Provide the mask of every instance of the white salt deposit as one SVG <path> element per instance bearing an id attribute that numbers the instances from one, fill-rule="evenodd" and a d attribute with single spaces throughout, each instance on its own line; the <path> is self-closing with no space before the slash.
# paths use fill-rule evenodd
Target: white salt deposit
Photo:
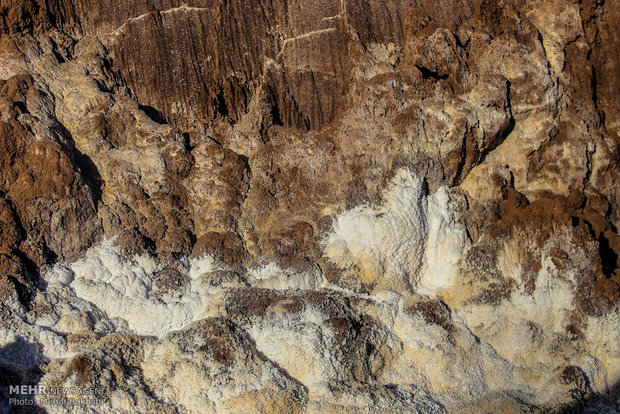
<path id="1" fill-rule="evenodd" d="M 216 266 L 215 260 L 212 256 L 208 255 L 204 255 L 203 257 L 194 259 L 190 261 L 189 277 L 191 280 L 195 280 L 202 276 L 215 270 Z"/>
<path id="2" fill-rule="evenodd" d="M 427 206 L 427 229 L 428 227 L 424 264 L 421 277 L 417 287 L 419 293 L 430 294 L 439 289 L 444 289 L 453 285 L 457 274 L 460 261 L 467 242 L 466 230 L 455 223 L 454 215 L 449 206 L 450 197 L 446 187 L 441 187 L 436 193 L 426 198 Z"/>
<path id="3" fill-rule="evenodd" d="M 568 365 L 578 366 L 589 378 L 592 389 L 599 394 L 620 378 L 619 320 L 617 311 L 602 318 L 589 318 L 583 332 L 585 339 L 581 345 L 562 341 L 565 350 L 556 350 L 574 308 L 574 286 L 587 263 L 583 248 L 567 251 L 573 262 L 568 271 L 558 269 L 549 250 L 571 239 L 570 229 L 559 229 L 540 252 L 541 266 L 534 291 L 527 293 L 521 275 L 519 250 L 509 242 L 498 252 L 497 267 L 504 277 L 513 279 L 515 288 L 510 298 L 496 305 L 472 303 L 451 306 L 449 321 L 428 321 L 421 312 L 412 311 L 411 304 L 429 300 L 427 296 L 463 281 L 455 280 L 466 238 L 449 208 L 449 195 L 446 188 L 426 197 L 420 180 L 404 169 L 396 175 L 378 207 L 362 206 L 339 215 L 324 248 L 328 258 L 344 268 L 354 265 L 384 288 L 365 296 L 342 288 L 340 293 L 357 299 L 355 307 L 385 327 L 387 333 L 376 332 L 383 367 L 377 371 L 378 381 L 405 389 L 409 384 L 424 384 L 450 412 L 461 412 L 461 401 L 483 401 L 510 390 L 543 407 L 565 397 L 566 386 L 556 381 L 558 372 Z M 128 330 L 161 338 L 157 344 L 168 359 L 156 357 L 145 363 L 145 373 L 159 379 L 161 396 L 181 402 L 190 412 L 208 412 L 205 404 L 216 404 L 211 411 L 229 411 L 225 402 L 274 382 L 281 369 L 306 387 L 313 402 L 342 398 L 330 387 L 334 382 L 351 381 L 352 372 L 336 343 L 334 328 L 326 320 L 331 315 L 318 308 L 308 307 L 293 313 L 284 306 L 274 306 L 243 328 L 267 362 L 264 369 L 244 364 L 233 365 L 233 386 L 215 381 L 200 364 L 208 364 L 208 358 L 197 362 L 170 346 L 166 334 L 210 315 L 222 316 L 227 288 L 210 283 L 219 264 L 209 255 L 183 264 L 187 287 L 174 296 L 154 295 L 152 280 L 161 267 L 150 255 L 123 257 L 113 240 L 108 240 L 90 250 L 85 258 L 71 264 L 57 264 L 44 275 L 48 285 L 44 295 L 52 310 L 39 316 L 31 328 L 24 329 L 24 342 L 0 330 L 0 344 L 16 343 L 31 354 L 24 364 L 43 359 L 68 358 L 76 352 L 60 333 L 94 331 L 102 333 Z M 268 262 L 246 272 L 251 286 L 272 289 L 331 289 L 317 272 L 297 272 Z M 347 405 L 367 407 L 371 402 L 349 401 Z M 416 290 L 420 295 L 397 290 L 399 285 Z M 360 396 L 376 397 L 360 387 Z M 527 243 L 521 236 L 513 243 Z"/>
<path id="4" fill-rule="evenodd" d="M 253 286 L 258 287 L 280 290 L 293 289 L 316 289 L 320 286 L 322 279 L 319 271 L 299 272 L 292 268 L 283 269 L 273 262 L 269 262 L 253 268 L 249 269 L 248 273 L 249 279 Z"/>
<path id="5" fill-rule="evenodd" d="M 451 304 L 449 320 L 430 321 L 410 306 L 448 288 L 459 288 L 463 275 L 458 274 L 462 254 L 466 249 L 466 236 L 450 209 L 450 197 L 446 188 L 426 196 L 421 180 L 407 170 L 399 170 L 384 193 L 380 206 L 360 206 L 336 216 L 333 233 L 325 240 L 325 256 L 347 272 L 377 286 L 371 296 L 340 288 L 340 294 L 358 299 L 355 308 L 382 324 L 388 333 L 376 332 L 383 367 L 377 371 L 378 381 L 402 387 L 423 383 L 441 403 L 459 413 L 461 401 L 482 401 L 510 390 L 543 407 L 565 397 L 566 386 L 556 381 L 557 373 L 567 365 L 578 366 L 587 376 L 594 392 L 600 393 L 619 379 L 618 314 L 613 312 L 602 318 L 589 318 L 583 329 L 584 344 L 561 342 L 567 349 L 557 350 L 558 338 L 562 338 L 575 308 L 574 293 L 577 280 L 589 264 L 584 248 L 566 250 L 572 262 L 568 270 L 557 268 L 550 251 L 571 239 L 570 229 L 558 229 L 540 252 L 540 266 L 534 291 L 527 291 L 521 276 L 522 252 L 527 246 L 515 246 L 510 243 L 528 243 L 525 236 L 510 240 L 498 251 L 497 267 L 503 276 L 514 281 L 510 298 L 494 305 L 472 302 Z M 138 334 L 158 336 L 163 350 L 168 348 L 166 334 L 208 316 L 225 316 L 226 291 L 230 286 L 212 284 L 218 264 L 211 255 L 181 263 L 187 285 L 175 295 L 155 294 L 153 282 L 162 265 L 149 255 L 123 257 L 113 240 L 107 240 L 90 250 L 85 258 L 71 264 L 57 264 L 44 275 L 48 285 L 44 295 L 52 310 L 40 315 L 20 345 L 32 347 L 32 362 L 41 355 L 45 359 L 66 358 L 76 352 L 60 333 L 94 331 L 102 333 L 129 330 Z M 263 357 L 306 387 L 313 401 L 341 398 L 330 388 L 334 381 L 349 381 L 352 373 L 337 345 L 328 312 L 310 306 L 293 313 L 283 306 L 274 306 L 242 327 Z M 277 377 L 275 368 L 260 370 L 253 365 L 235 365 L 233 377 L 244 379 L 231 390 L 213 380 L 192 361 L 171 348 L 168 358 L 188 361 L 179 364 L 155 358 L 144 371 L 158 378 L 161 369 L 176 373 L 163 375 L 162 390 L 184 390 L 186 397 L 173 397 L 177 391 L 162 391 L 166 398 L 177 399 L 196 412 L 206 411 L 205 404 L 218 401 L 211 411 L 227 411 L 224 402 L 238 397 L 255 385 L 259 388 Z M 319 271 L 300 272 L 268 262 L 247 271 L 247 280 L 252 287 L 279 290 L 293 289 L 332 290 Z M 15 338 L 0 333 L 0 343 L 16 342 Z"/>
<path id="6" fill-rule="evenodd" d="M 338 377 L 340 365 L 331 351 L 333 344 L 333 332 L 329 324 L 325 322 L 327 316 L 312 308 L 307 308 L 298 314 L 274 314 L 255 321 L 248 329 L 249 334 L 255 342 L 257 349 L 270 359 L 286 370 L 290 375 L 308 387 L 312 387 L 315 383 Z"/>
<path id="7" fill-rule="evenodd" d="M 378 282 L 378 287 L 401 292 L 412 289 L 426 293 L 450 286 L 456 275 L 456 269 L 466 242 L 465 231 L 456 224 L 448 205 L 449 195 L 446 188 L 442 188 L 432 195 L 426 197 L 421 179 L 405 169 L 401 169 L 396 174 L 383 194 L 383 203 L 379 206 L 360 206 L 336 216 L 333 233 L 326 239 L 325 254 L 330 260 L 343 268 L 355 266 L 361 270 L 360 275 L 364 283 Z"/>
<path id="8" fill-rule="evenodd" d="M 208 284 L 202 283 L 201 276 L 216 269 L 214 259 L 208 256 L 190 261 L 187 275 L 190 289 L 179 297 L 166 296 L 152 297 L 152 284 L 153 274 L 161 269 L 154 259 L 147 255 L 139 255 L 128 259 L 122 256 L 113 239 L 108 239 L 100 245 L 90 249 L 86 257 L 69 265 L 57 264 L 47 275 L 48 283 L 64 285 L 72 288 L 77 297 L 88 301 L 104 312 L 109 320 L 123 320 L 137 334 L 161 337 L 169 331 L 179 329 L 194 320 L 203 308 L 204 300 L 209 297 Z"/>

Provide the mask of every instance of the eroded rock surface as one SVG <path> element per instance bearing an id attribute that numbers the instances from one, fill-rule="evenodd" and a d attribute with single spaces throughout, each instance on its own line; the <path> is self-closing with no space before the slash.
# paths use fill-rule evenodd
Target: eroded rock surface
<path id="1" fill-rule="evenodd" d="M 22 396 L 48 412 L 162 412 L 409 413 L 617 411 L 620 394 L 620 190 L 618 6 L 609 1 L 370 0 L 241 2 L 234 0 L 82 1 L 0 0 L 0 395 L 7 401 L 7 386 L 19 384 L 106 389 L 101 401 L 59 407 L 38 396 Z"/>

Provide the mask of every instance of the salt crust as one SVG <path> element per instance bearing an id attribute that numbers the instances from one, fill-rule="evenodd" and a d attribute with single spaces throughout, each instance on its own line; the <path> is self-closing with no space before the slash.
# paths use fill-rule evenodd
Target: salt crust
<path id="1" fill-rule="evenodd" d="M 457 274 L 457 268 L 466 244 L 466 231 L 457 224 L 449 207 L 450 198 L 446 187 L 442 187 L 431 195 L 426 195 L 422 180 L 406 169 L 399 169 L 384 192 L 382 205 L 376 206 L 363 205 L 338 215 L 334 224 L 334 230 L 325 241 L 325 254 L 333 262 L 343 268 L 355 266 L 360 270 L 363 281 L 367 283 L 376 282 L 380 288 L 396 291 L 411 290 L 420 293 L 429 294 L 452 285 Z"/>

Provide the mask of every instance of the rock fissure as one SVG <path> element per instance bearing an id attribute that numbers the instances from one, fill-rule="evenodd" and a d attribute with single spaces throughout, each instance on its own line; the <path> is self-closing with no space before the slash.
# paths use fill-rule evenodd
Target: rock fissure
<path id="1" fill-rule="evenodd" d="M 3 0 L 0 24 L 0 241 L 0 378 L 39 385 L 105 387 L 111 392 L 99 406 L 66 406 L 63 412 L 118 412 L 381 413 L 618 411 L 620 260 L 617 123 L 618 12 L 608 2 L 539 0 L 494 2 L 462 0 L 366 1 L 351 0 L 268 2 L 154 0 L 151 7 L 136 1 L 88 0 L 79 4 L 66 1 Z M 49 402 L 34 397 L 41 409 L 53 411 Z M 0 386 L 0 405 L 9 396 Z"/>

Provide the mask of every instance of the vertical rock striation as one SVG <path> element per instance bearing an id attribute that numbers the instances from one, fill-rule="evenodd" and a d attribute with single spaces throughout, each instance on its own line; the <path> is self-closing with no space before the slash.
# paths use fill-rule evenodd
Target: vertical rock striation
<path id="1" fill-rule="evenodd" d="M 0 395 L 8 402 L 10 384 L 105 388 L 104 400 L 59 408 L 41 396 L 24 396 L 50 412 L 283 412 L 287 413 L 400 412 L 616 412 L 620 377 L 620 191 L 618 12 L 611 1 L 361 0 L 298 1 L 178 0 L 128 1 L 0 0 L 0 379 Z"/>

